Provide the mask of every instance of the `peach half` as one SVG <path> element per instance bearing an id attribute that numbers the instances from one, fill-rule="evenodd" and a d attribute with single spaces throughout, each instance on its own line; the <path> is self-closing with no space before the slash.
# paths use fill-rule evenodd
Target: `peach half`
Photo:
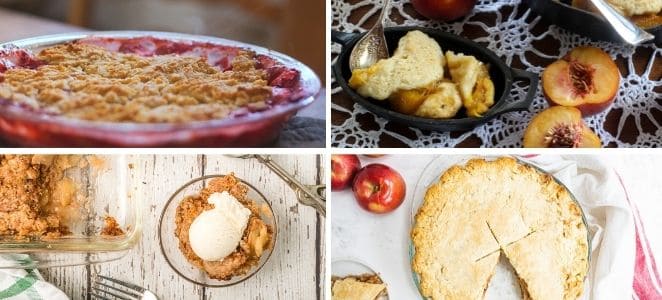
<path id="1" fill-rule="evenodd" d="M 525 131 L 523 145 L 526 148 L 597 148 L 601 147 L 601 140 L 583 121 L 581 112 L 576 107 L 552 106 L 535 116 L 529 124 Z"/>
<path id="2" fill-rule="evenodd" d="M 542 87 L 544 95 L 551 105 L 558 105 L 578 108 L 584 116 L 592 115 L 603 111 L 613 103 L 618 91 L 620 80 L 620 74 L 616 65 L 610 56 L 601 49 L 593 47 L 579 47 L 572 50 L 561 59 L 554 62 L 545 69 L 542 75 Z"/>

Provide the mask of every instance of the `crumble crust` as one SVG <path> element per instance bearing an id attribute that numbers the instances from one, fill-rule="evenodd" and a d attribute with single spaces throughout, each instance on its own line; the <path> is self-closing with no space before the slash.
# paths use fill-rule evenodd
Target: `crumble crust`
<path id="1" fill-rule="evenodd" d="M 36 58 L 44 63 L 36 68 L 15 68 L 4 71 L 0 84 L 0 99 L 6 99 L 18 104 L 48 113 L 78 119 L 93 121 L 148 123 L 178 123 L 226 118 L 239 108 L 244 107 L 260 110 L 268 106 L 266 102 L 272 95 L 272 89 L 268 84 L 267 71 L 256 68 L 255 52 L 240 49 L 230 64 L 230 70 L 222 71 L 208 64 L 205 58 L 189 56 L 169 55 L 158 55 L 146 57 L 133 54 L 112 52 L 95 45 L 74 42 L 50 47 L 41 51 Z"/>
<path id="2" fill-rule="evenodd" d="M 178 205 L 175 218 L 176 229 L 175 234 L 179 241 L 179 248 L 190 263 L 203 270 L 212 278 L 222 280 L 228 280 L 235 276 L 240 276 L 246 274 L 252 268 L 257 265 L 263 252 L 273 246 L 273 229 L 260 218 L 259 207 L 247 197 L 248 188 L 244 185 L 232 174 L 210 180 L 207 187 L 203 188 L 199 194 L 187 197 Z M 196 255 L 191 247 L 188 234 L 190 226 L 198 215 L 205 211 L 213 208 L 213 204 L 208 203 L 207 200 L 211 194 L 222 192 L 226 191 L 236 198 L 239 202 L 251 211 L 247 227 L 236 250 L 221 261 L 205 261 Z"/>

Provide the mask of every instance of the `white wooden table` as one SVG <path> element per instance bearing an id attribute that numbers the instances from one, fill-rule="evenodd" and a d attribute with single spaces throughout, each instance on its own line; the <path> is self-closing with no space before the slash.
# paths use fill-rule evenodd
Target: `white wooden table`
<path id="1" fill-rule="evenodd" d="M 407 197 L 402 205 L 392 213 L 384 215 L 375 215 L 361 209 L 354 199 L 351 190 L 332 193 L 329 207 L 331 218 L 331 261 L 346 259 L 359 260 L 376 270 L 387 284 L 392 299 L 416 299 L 420 297 L 413 282 L 408 259 L 407 259 L 412 196 L 421 172 L 436 155 L 412 155 L 400 156 L 391 155 L 376 159 L 360 156 L 363 165 L 373 162 L 385 163 L 400 172 L 407 184 Z M 602 156 L 602 160 L 613 166 L 621 176 L 631 199 L 639 208 L 650 244 L 659 266 L 662 261 L 662 220 L 659 216 L 662 211 L 662 186 L 659 182 L 659 175 L 662 168 L 662 155 L 639 155 L 630 154 Z"/>
<path id="2" fill-rule="evenodd" d="M 136 155 L 128 157 L 128 162 L 135 165 L 129 173 L 133 199 L 142 199 L 144 209 L 142 237 L 138 245 L 120 260 L 89 266 L 58 268 L 40 270 L 46 279 L 59 287 L 73 299 L 87 299 L 91 275 L 95 272 L 140 285 L 153 291 L 162 299 L 322 299 L 324 294 L 324 218 L 319 216 L 312 208 L 298 204 L 295 193 L 277 176 L 255 159 L 247 160 L 216 155 Z M 206 288 L 193 284 L 178 276 L 168 265 L 159 248 L 157 228 L 160 214 L 165 202 L 177 188 L 191 179 L 204 175 L 225 174 L 230 172 L 249 182 L 265 194 L 273 207 L 278 225 L 278 239 L 272 256 L 260 272 L 245 282 L 227 288 Z M 325 184 L 323 157 L 319 155 L 275 155 L 273 159 L 305 184 Z M 177 242 L 173 236 L 173 243 Z"/>

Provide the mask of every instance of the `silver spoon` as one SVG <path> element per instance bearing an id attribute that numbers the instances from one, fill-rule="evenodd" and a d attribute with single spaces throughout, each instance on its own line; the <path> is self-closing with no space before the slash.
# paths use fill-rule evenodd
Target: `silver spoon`
<path id="1" fill-rule="evenodd" d="M 383 7 L 378 20 L 375 24 L 355 45 L 350 53 L 349 64 L 350 70 L 365 68 L 369 67 L 376 63 L 378 60 L 388 58 L 389 54 L 384 33 L 384 28 L 383 24 L 388 11 L 389 11 L 391 0 L 385 0 Z"/>
<path id="2" fill-rule="evenodd" d="M 315 208 L 320 215 L 325 216 L 325 210 L 326 206 L 325 195 L 326 185 L 305 185 L 297 180 L 279 165 L 273 161 L 269 155 L 259 155 L 247 154 L 245 155 L 228 155 L 228 156 L 245 159 L 255 158 L 274 172 L 289 185 L 296 194 L 299 202 L 301 204 Z"/>
<path id="3" fill-rule="evenodd" d="M 653 40 L 655 36 L 643 30 L 619 13 L 612 7 L 603 0 L 590 0 L 593 4 L 600 12 L 605 19 L 606 19 L 625 42 L 631 45 L 638 45 L 647 41 Z"/>

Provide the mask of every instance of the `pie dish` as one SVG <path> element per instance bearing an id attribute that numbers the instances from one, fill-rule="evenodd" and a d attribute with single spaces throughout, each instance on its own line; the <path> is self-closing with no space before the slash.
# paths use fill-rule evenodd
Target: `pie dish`
<path id="1" fill-rule="evenodd" d="M 245 281 L 261 270 L 272 254 L 277 238 L 277 226 L 273 211 L 265 196 L 249 183 L 229 173 L 228 175 L 209 175 L 194 179 L 186 183 L 174 192 L 166 204 L 162 212 L 159 223 L 159 241 L 161 250 L 167 261 L 174 271 L 190 282 L 208 287 L 223 287 L 233 285 Z M 191 247 L 190 226 L 203 210 L 208 210 L 213 207 L 205 200 L 218 191 L 226 191 L 236 197 L 239 202 L 250 210 L 250 222 L 260 221 L 268 230 L 268 240 L 260 253 L 256 254 L 250 249 L 255 249 L 250 238 L 252 231 L 250 223 L 246 228 L 241 237 L 241 241 L 232 254 L 219 261 L 203 261 Z"/>
<path id="2" fill-rule="evenodd" d="M 567 189 L 550 176 L 513 158 L 505 157 L 490 161 L 483 159 L 471 159 L 463 165 L 450 166 L 423 194 L 421 207 L 413 207 L 415 215 L 412 225 L 412 270 L 422 295 L 430 299 L 482 299 L 500 256 L 504 255 L 510 262 L 517 274 L 524 299 L 578 299 L 583 291 L 583 282 L 588 270 L 589 247 L 586 227 L 581 209 Z"/>
<path id="3" fill-rule="evenodd" d="M 0 45 L 0 122 L 0 131 L 8 140 L 22 145 L 69 146 L 248 146 L 263 145 L 274 140 L 287 119 L 299 109 L 311 102 L 320 90 L 320 82 L 310 69 L 287 56 L 255 46 L 221 39 L 180 34 L 152 32 L 94 32 L 87 34 L 68 34 L 29 39 Z"/>

